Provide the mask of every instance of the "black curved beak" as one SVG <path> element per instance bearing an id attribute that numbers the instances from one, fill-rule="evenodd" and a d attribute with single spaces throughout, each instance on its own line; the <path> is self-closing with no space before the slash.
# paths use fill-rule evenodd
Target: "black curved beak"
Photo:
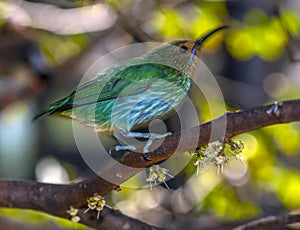
<path id="1" fill-rule="evenodd" d="M 204 41 L 212 35 L 217 32 L 224 29 L 229 28 L 229 26 L 225 25 L 223 26 L 217 27 L 217 28 L 209 32 L 205 35 L 195 41 L 195 44 L 192 50 L 189 62 L 190 65 L 192 63 L 197 50 Z"/>
<path id="2" fill-rule="evenodd" d="M 195 45 L 193 49 L 197 48 L 208 38 L 215 33 L 221 30 L 229 28 L 229 26 L 225 25 L 220 27 L 219 27 L 209 32 L 205 35 L 195 41 Z"/>

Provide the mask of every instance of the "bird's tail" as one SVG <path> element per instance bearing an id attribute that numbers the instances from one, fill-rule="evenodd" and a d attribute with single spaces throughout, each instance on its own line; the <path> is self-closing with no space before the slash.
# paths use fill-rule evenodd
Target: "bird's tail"
<path id="1" fill-rule="evenodd" d="M 51 104 L 49 108 L 48 109 L 37 114 L 33 117 L 32 122 L 33 122 L 42 117 L 49 115 L 51 115 L 58 112 L 62 111 L 62 110 L 69 101 L 70 100 L 66 97 Z"/>
<path id="2" fill-rule="evenodd" d="M 32 122 L 33 122 L 40 118 L 41 117 L 42 117 L 53 114 L 54 112 L 51 108 L 47 109 L 49 110 L 43 111 L 37 114 L 32 118 Z"/>

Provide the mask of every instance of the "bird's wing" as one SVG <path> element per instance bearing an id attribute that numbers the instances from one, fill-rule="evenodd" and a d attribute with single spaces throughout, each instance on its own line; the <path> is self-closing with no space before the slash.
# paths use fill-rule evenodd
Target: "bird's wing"
<path id="1" fill-rule="evenodd" d="M 153 81 L 146 81 L 149 79 L 161 78 L 162 79 L 166 76 L 171 76 L 175 77 L 182 73 L 176 69 L 166 66 L 157 64 L 149 63 L 140 64 L 129 66 L 113 74 L 107 73 L 83 84 L 76 89 L 67 97 L 51 104 L 51 106 L 57 106 L 61 107 L 56 111 L 59 112 L 70 109 L 73 107 L 78 107 L 102 101 L 114 99 L 120 96 L 124 97 L 139 94 L 144 92 L 150 88 Z M 139 84 L 140 80 L 142 82 Z"/>
<path id="2" fill-rule="evenodd" d="M 166 77 L 175 78 L 182 74 L 180 71 L 173 68 L 155 63 L 136 63 L 133 65 L 128 65 L 117 70 L 113 69 L 108 69 L 108 71 L 101 75 L 81 85 L 72 91 L 70 95 L 51 104 L 48 110 L 41 112 L 34 117 L 34 120 L 42 116 L 69 111 L 73 108 L 76 108 L 104 101 L 115 99 L 120 96 L 123 97 L 140 94 L 151 88 L 153 81 L 147 81 L 150 79 L 165 79 Z"/>
<path id="3" fill-rule="evenodd" d="M 148 73 L 146 71 L 150 67 L 144 64 L 143 64 L 128 67 L 112 75 L 107 74 L 100 77 L 91 81 L 87 82 L 79 87 L 73 91 L 69 97 L 69 103 L 72 103 L 74 107 L 76 107 L 98 102 L 115 99 L 120 96 L 127 96 L 139 94 L 149 89 L 150 85 L 146 80 L 141 84 L 135 84 L 139 81 L 147 78 Z M 159 74 L 156 71 L 155 75 Z"/>

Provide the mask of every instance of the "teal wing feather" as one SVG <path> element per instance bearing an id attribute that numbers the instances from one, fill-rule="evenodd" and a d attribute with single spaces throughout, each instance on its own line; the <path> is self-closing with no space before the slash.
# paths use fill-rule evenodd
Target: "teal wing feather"
<path id="1" fill-rule="evenodd" d="M 69 96 L 55 102 L 50 105 L 49 109 L 37 115 L 34 119 L 38 118 L 38 117 L 55 113 L 59 113 L 63 115 L 71 116 L 72 110 L 77 109 L 75 116 L 85 122 L 89 120 L 96 120 L 93 118 L 88 118 L 91 111 L 96 105 L 97 113 L 98 123 L 105 123 L 110 118 L 111 108 L 115 99 L 120 96 L 120 91 L 122 97 L 128 97 L 134 95 L 142 94 L 151 88 L 152 81 L 147 82 L 147 79 L 159 78 L 164 79 L 171 75 L 171 78 L 166 80 L 174 81 L 174 76 L 182 75 L 181 72 L 173 68 L 162 65 L 151 63 L 138 63 L 138 64 L 126 66 L 118 70 L 112 69 L 108 69 L 108 71 L 85 83 L 73 90 Z M 143 80 L 143 84 L 132 84 L 140 81 Z"/>
<path id="2" fill-rule="evenodd" d="M 119 70 L 114 70 L 118 72 L 114 74 L 112 70 L 109 69 L 106 73 L 100 75 L 93 79 L 89 81 L 84 83 L 72 91 L 70 95 L 66 97 L 56 101 L 51 104 L 48 109 L 37 114 L 33 119 L 33 121 L 43 116 L 50 115 L 56 113 L 61 113 L 78 107 L 96 103 L 101 101 L 110 100 L 118 97 L 118 95 L 123 88 L 134 82 L 134 78 L 130 78 L 130 71 L 135 71 L 133 70 L 137 67 L 133 65 L 133 66 L 124 67 Z M 135 89 L 133 93 L 137 94 L 145 90 L 147 86 L 145 85 Z M 129 94 L 132 92 L 128 92 L 128 96 Z"/>

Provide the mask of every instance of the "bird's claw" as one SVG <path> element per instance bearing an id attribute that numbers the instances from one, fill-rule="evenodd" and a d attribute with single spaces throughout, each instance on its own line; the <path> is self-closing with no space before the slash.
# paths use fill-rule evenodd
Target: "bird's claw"
<path id="1" fill-rule="evenodd" d="M 142 154 L 145 160 L 150 161 L 151 161 L 151 158 L 147 156 L 147 152 L 143 152 L 143 154 Z"/>
<path id="2" fill-rule="evenodd" d="M 126 145 L 128 146 L 116 146 L 109 148 L 108 152 L 110 156 L 111 154 L 112 156 L 112 151 L 122 151 L 127 150 L 132 151 L 136 150 L 136 147 L 131 145 Z"/>
<path id="3" fill-rule="evenodd" d="M 170 132 L 166 132 L 168 133 L 162 134 L 149 133 L 148 140 L 146 144 L 143 149 L 143 155 L 144 159 L 149 161 L 152 159 L 150 158 L 146 155 L 149 151 L 149 148 L 155 139 L 158 139 L 166 137 L 172 135 L 172 133 Z"/>
<path id="4" fill-rule="evenodd" d="M 120 131 L 121 134 L 126 137 L 130 137 L 148 139 L 148 141 L 147 142 L 143 149 L 143 156 L 145 160 L 149 161 L 152 159 L 146 155 L 148 154 L 146 153 L 150 152 L 149 148 L 155 139 L 165 138 L 166 137 L 172 135 L 171 131 L 163 134 L 149 133 L 130 132 L 127 133 L 123 131 Z M 128 145 L 126 146 L 116 146 L 109 149 L 109 155 L 113 154 L 112 153 L 112 150 L 119 151 L 125 150 L 134 151 L 136 150 L 136 147 L 132 145 Z"/>
<path id="5" fill-rule="evenodd" d="M 166 132 L 168 133 L 162 134 L 149 133 L 148 141 L 147 142 L 143 149 L 144 154 L 145 153 L 149 152 L 149 148 L 155 139 L 158 139 L 166 137 L 172 135 L 172 133 L 170 132 Z"/>

